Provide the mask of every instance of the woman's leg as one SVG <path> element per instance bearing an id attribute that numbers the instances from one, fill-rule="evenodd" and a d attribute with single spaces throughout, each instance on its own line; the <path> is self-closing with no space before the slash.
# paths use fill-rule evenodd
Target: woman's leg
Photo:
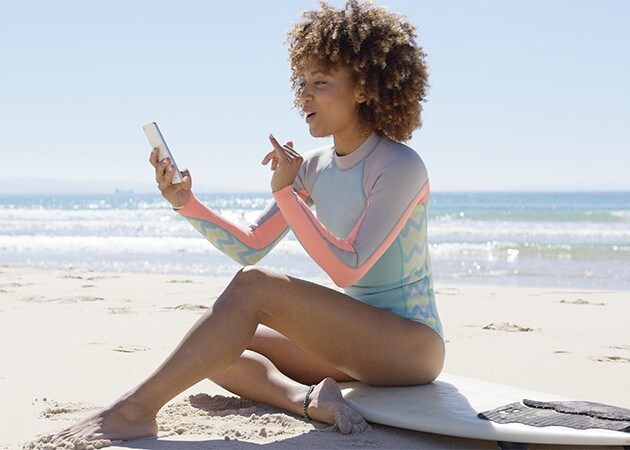
<path id="1" fill-rule="evenodd" d="M 266 325 L 276 330 L 313 357 L 324 361 L 353 378 L 370 384 L 385 385 L 419 384 L 432 381 L 441 370 L 444 354 L 440 338 L 427 327 L 401 318 L 391 313 L 365 305 L 340 293 L 315 284 L 291 278 L 268 270 L 249 267 L 241 270 L 208 312 L 197 322 L 170 356 L 150 377 L 110 407 L 67 431 L 63 435 L 83 435 L 87 432 L 97 438 L 128 439 L 141 436 L 140 432 L 156 429 L 155 418 L 158 410 L 174 396 L 206 377 L 212 378 L 236 362 L 250 343 L 259 324 Z"/>
<path id="2" fill-rule="evenodd" d="M 308 389 L 308 385 L 295 380 L 280 371 L 268 358 L 254 351 L 246 350 L 237 361 L 228 368 L 212 377 L 213 381 L 231 392 L 251 400 L 277 407 L 301 416 L 303 412 L 303 402 Z M 342 434 L 347 434 L 353 432 L 361 432 L 369 427 L 361 415 L 352 409 L 343 398 L 339 386 L 333 378 L 327 377 L 327 373 L 321 368 L 314 368 L 322 375 L 316 382 L 307 384 L 316 384 L 315 389 L 310 393 L 307 411 L 311 418 L 325 423 L 335 423 Z M 190 397 L 191 405 L 203 407 L 208 397 L 204 395 Z M 342 375 L 341 379 L 350 380 L 350 376 Z M 332 368 L 331 372 L 336 373 L 336 369 Z M 313 368 L 316 364 L 309 363 Z M 284 346 L 280 341 L 280 346 Z"/>
<path id="3" fill-rule="evenodd" d="M 336 381 L 353 381 L 353 379 L 326 362 L 304 351 L 279 333 L 264 326 L 260 325 L 247 351 L 233 364 L 227 369 L 213 376 L 212 380 L 229 391 L 248 399 L 278 407 L 299 415 L 303 415 L 303 401 L 309 385 L 316 385 L 310 396 L 307 410 L 310 417 L 321 422 L 336 424 L 342 434 L 363 431 L 369 427 L 360 414 L 353 410 L 343 398 L 341 391 Z M 191 398 L 191 402 L 195 404 L 197 398 Z"/>

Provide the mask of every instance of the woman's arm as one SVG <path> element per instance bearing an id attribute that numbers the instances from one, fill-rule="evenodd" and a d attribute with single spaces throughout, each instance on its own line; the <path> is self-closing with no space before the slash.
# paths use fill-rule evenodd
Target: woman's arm
<path id="1" fill-rule="evenodd" d="M 212 244 L 219 250 L 240 264 L 247 265 L 255 264 L 269 252 L 286 234 L 289 229 L 285 220 L 279 210 L 275 201 L 271 202 L 254 223 L 245 228 L 223 217 L 203 204 L 191 193 L 189 200 L 184 207 L 175 210 L 190 222 L 192 226 L 196 229 Z"/>
<path id="2" fill-rule="evenodd" d="M 367 194 L 367 205 L 361 217 L 347 238 L 343 239 L 336 236 L 322 224 L 318 220 L 303 200 L 297 195 L 291 185 L 274 192 L 274 197 L 285 218 L 304 247 L 311 256 L 339 287 L 347 287 L 361 279 L 394 241 L 417 205 L 428 201 L 429 191 L 428 177 L 424 165 L 416 153 L 408 153 L 384 166 Z"/>
<path id="3" fill-rule="evenodd" d="M 182 171 L 184 178 L 182 183 L 172 184 L 173 166 L 168 158 L 162 161 L 158 161 L 158 152 L 155 148 L 151 153 L 149 160 L 155 169 L 158 187 L 163 196 L 175 209 L 178 213 L 184 217 L 209 241 L 218 249 L 239 263 L 245 265 L 254 264 L 269 252 L 282 238 L 288 231 L 288 227 L 277 206 L 275 201 L 270 204 L 253 224 L 246 228 L 224 218 L 201 203 L 192 193 L 192 180 L 189 170 Z"/>

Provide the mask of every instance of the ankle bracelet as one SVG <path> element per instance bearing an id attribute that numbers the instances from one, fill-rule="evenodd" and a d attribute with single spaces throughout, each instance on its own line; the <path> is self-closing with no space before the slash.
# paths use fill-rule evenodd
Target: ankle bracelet
<path id="1" fill-rule="evenodd" d="M 309 398 L 315 386 L 316 385 L 311 385 L 308 390 L 305 396 L 303 403 L 303 415 L 306 420 L 311 420 L 311 419 L 307 412 L 307 408 L 309 403 Z"/>

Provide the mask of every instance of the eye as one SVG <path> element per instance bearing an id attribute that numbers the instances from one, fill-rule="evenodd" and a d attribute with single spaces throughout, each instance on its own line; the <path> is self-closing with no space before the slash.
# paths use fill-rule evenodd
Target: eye
<path id="1" fill-rule="evenodd" d="M 327 84 L 327 82 L 322 80 L 317 80 L 313 83 L 317 86 L 322 86 L 326 84 Z"/>

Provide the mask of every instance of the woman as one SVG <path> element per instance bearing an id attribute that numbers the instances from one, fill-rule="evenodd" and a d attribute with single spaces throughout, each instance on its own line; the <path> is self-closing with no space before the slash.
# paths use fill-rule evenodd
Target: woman
<path id="1" fill-rule="evenodd" d="M 413 130 L 420 127 L 421 102 L 425 97 L 427 73 L 422 50 L 415 42 L 414 29 L 403 17 L 377 7 L 351 0 L 339 11 L 322 2 L 320 11 L 308 11 L 288 35 L 295 103 L 304 116 L 312 137 L 332 136 L 334 144 L 299 155 L 290 142 L 282 146 L 270 135 L 272 149 L 261 161 L 272 169 L 271 188 L 274 200 L 254 224 L 246 229 L 228 221 L 198 202 L 191 191 L 191 176 L 187 171 L 182 184 L 170 184 L 174 169 L 169 160 L 158 161 L 155 148 L 150 157 L 162 195 L 214 245 L 244 265 L 207 313 L 194 326 L 166 361 L 145 381 L 105 409 L 62 433 L 62 437 L 130 439 L 157 434 L 156 414 L 167 401 L 206 377 L 237 395 L 337 426 L 343 434 L 365 430 L 367 423 L 343 399 L 337 382 L 355 380 L 374 385 L 407 385 L 429 383 L 437 377 L 443 365 L 444 351 L 441 327 L 436 309 L 426 237 L 426 207 L 429 192 L 426 168 L 417 154 L 399 141 L 410 139 Z M 253 265 L 287 233 L 290 227 L 311 257 L 346 291 L 341 292 Z M 317 218 L 308 206 L 316 207 Z"/>

